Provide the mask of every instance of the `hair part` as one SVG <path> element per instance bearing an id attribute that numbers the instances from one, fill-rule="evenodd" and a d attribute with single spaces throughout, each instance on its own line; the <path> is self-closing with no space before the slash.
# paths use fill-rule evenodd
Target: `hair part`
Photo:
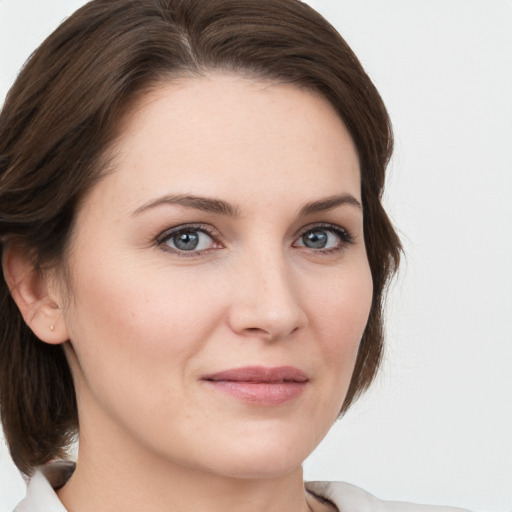
<path id="1" fill-rule="evenodd" d="M 141 95 L 162 82 L 203 75 L 218 70 L 270 81 L 281 82 L 320 93 L 333 105 L 353 137 L 360 159 L 365 242 L 375 291 L 368 322 L 360 346 L 354 372 L 342 412 L 371 384 L 382 357 L 383 338 L 382 303 L 387 282 L 399 263 L 401 245 L 381 204 L 386 167 L 392 151 L 393 140 L 389 118 L 379 94 L 352 51 L 334 28 L 309 6 L 297 0 L 93 0 L 67 19 L 32 55 L 9 92 L 0 117 L 0 251 L 8 244 L 19 244 L 31 255 L 36 269 L 62 265 L 77 209 L 85 196 L 109 166 L 107 158 L 122 125 L 121 120 Z M 22 319 L 4 279 L 0 279 L 0 314 L 4 320 L 0 333 L 0 414 L 13 459 L 20 470 L 29 475 L 35 467 L 62 456 L 79 428 L 73 380 L 61 345 L 51 346 L 38 340 Z"/>

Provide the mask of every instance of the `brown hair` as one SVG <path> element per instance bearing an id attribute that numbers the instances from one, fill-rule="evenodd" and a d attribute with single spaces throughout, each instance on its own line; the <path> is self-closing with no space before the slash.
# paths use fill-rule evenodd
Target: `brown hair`
<path id="1" fill-rule="evenodd" d="M 380 363 L 383 342 L 382 309 L 384 287 L 399 261 L 400 243 L 380 203 L 386 168 L 392 149 L 392 134 L 389 119 L 379 94 L 347 44 L 327 21 L 299 0 L 93 0 L 65 21 L 31 56 L 8 95 L 0 117 L 0 239 L 3 244 L 19 244 L 31 255 L 36 269 L 61 263 L 79 202 L 102 173 L 102 157 L 114 139 L 121 117 L 145 90 L 156 83 L 184 75 L 192 76 L 219 69 L 286 83 L 318 91 L 335 107 L 355 142 L 360 157 L 365 239 L 375 292 L 368 322 L 360 346 L 355 369 L 342 412 L 369 386 Z M 73 381 L 62 347 L 41 343 L 23 321 L 4 280 L 0 278 L 0 410 L 5 433 L 15 464 L 27 474 L 36 466 L 65 455 L 65 449 L 79 427 Z"/>

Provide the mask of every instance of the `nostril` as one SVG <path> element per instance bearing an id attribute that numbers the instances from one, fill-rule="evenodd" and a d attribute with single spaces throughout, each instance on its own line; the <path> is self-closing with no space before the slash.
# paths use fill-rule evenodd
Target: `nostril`
<path id="1" fill-rule="evenodd" d="M 267 332 L 263 329 L 255 327 L 250 327 L 245 329 L 245 330 L 247 333 L 256 334 L 265 333 Z"/>
<path id="2" fill-rule="evenodd" d="M 242 330 L 244 335 L 249 338 L 261 339 L 265 341 L 269 341 L 270 342 L 280 338 L 282 336 L 277 333 L 272 333 L 270 329 L 268 330 L 263 328 L 253 327 L 248 327 Z"/>

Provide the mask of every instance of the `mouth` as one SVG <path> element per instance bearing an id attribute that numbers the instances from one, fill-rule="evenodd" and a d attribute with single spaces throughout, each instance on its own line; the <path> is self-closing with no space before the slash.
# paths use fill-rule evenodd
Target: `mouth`
<path id="1" fill-rule="evenodd" d="M 239 400 L 255 405 L 266 406 L 274 406 L 281 405 L 296 399 L 303 393 L 309 381 L 307 374 L 295 367 L 285 366 L 271 368 L 260 366 L 250 366 L 223 371 L 206 376 L 201 379 L 212 388 Z"/>

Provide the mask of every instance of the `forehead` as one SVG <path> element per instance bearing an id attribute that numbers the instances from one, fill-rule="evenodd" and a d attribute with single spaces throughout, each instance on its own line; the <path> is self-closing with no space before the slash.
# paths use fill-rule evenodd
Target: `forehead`
<path id="1" fill-rule="evenodd" d="M 162 84 L 140 98 L 124 120 L 114 149 L 113 172 L 106 177 L 109 191 L 122 190 L 132 209 L 158 193 L 193 193 L 219 197 L 235 195 L 239 198 L 271 195 L 273 189 L 279 194 L 294 192 L 296 199 L 309 200 L 308 194 L 329 195 L 348 192 L 360 199 L 359 161 L 353 141 L 339 116 L 329 102 L 317 93 L 296 87 L 227 74 L 215 74 L 204 77 L 178 80 Z"/>

